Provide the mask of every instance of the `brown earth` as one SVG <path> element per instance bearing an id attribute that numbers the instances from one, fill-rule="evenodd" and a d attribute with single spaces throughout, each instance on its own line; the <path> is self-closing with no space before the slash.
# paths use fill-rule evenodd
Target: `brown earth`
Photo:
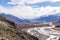
<path id="1" fill-rule="evenodd" d="M 18 28 L 17 27 L 14 22 L 12 22 L 1 16 L 0 17 L 0 40 L 38 40 L 38 38 L 31 35 L 23 31 Z"/>

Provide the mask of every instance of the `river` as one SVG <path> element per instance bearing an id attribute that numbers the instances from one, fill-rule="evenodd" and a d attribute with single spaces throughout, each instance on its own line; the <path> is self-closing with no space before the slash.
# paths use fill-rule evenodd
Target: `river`
<path id="1" fill-rule="evenodd" d="M 31 28 L 26 31 L 29 33 L 31 33 L 32 36 L 34 33 L 30 31 L 34 30 L 37 31 L 41 34 L 49 36 L 46 40 L 58 40 L 60 37 L 60 31 L 58 31 L 51 28 L 55 28 L 53 27 L 38 27 L 34 28 Z"/>

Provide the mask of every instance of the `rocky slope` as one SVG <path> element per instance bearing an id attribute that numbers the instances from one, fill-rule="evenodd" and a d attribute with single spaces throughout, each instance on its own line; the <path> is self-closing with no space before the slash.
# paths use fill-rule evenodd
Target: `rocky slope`
<path id="1" fill-rule="evenodd" d="M 16 26 L 14 22 L 12 22 L 1 16 L 0 17 L 0 40 L 37 40 L 39 39 L 35 37 L 31 35 L 30 35 L 25 32 L 21 30 L 17 27 Z"/>

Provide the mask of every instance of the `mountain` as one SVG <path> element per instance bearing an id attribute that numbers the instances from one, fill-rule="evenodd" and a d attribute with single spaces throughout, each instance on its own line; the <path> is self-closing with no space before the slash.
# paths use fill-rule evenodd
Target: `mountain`
<path id="1" fill-rule="evenodd" d="M 31 35 L 23 31 L 19 28 L 17 27 L 15 23 L 9 20 L 2 16 L 0 16 L 0 40 L 38 40 L 38 38 Z"/>
<path id="2" fill-rule="evenodd" d="M 8 19 L 12 21 L 20 23 L 18 22 L 30 22 L 30 21 L 25 19 L 21 19 L 10 14 L 1 13 L 0 15 L 1 15 Z"/>
<path id="3" fill-rule="evenodd" d="M 33 20 L 33 21 L 42 22 L 53 22 L 60 21 L 60 13 L 57 13 L 57 14 L 45 16 L 42 16 Z"/>
<path id="4" fill-rule="evenodd" d="M 48 22 L 60 22 L 60 13 L 52 14 L 54 15 L 43 16 L 33 19 L 30 20 L 26 19 L 22 19 L 14 16 L 10 14 L 1 13 L 0 15 L 1 15 L 10 20 L 17 23 L 35 23 Z"/>

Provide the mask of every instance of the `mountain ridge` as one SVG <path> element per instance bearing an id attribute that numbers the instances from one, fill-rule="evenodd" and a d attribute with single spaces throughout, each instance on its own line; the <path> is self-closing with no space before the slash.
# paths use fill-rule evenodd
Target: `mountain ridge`
<path id="1" fill-rule="evenodd" d="M 14 15 L 7 14 L 1 13 L 3 14 L 0 14 L 1 15 L 12 21 L 19 23 L 28 23 L 39 22 L 37 23 L 42 22 L 52 22 L 59 21 L 60 19 L 60 13 L 54 14 L 54 15 L 42 16 L 34 19 L 28 20 L 30 19 L 22 19 L 14 16 Z"/>
<path id="2" fill-rule="evenodd" d="M 31 22 L 28 20 L 19 18 L 13 15 L 9 14 L 1 13 L 0 15 L 12 21 L 20 23 L 18 22 Z"/>
<path id="3" fill-rule="evenodd" d="M 44 22 L 55 22 L 60 20 L 60 13 L 58 13 L 54 15 L 42 16 L 33 20 L 33 21 Z"/>

